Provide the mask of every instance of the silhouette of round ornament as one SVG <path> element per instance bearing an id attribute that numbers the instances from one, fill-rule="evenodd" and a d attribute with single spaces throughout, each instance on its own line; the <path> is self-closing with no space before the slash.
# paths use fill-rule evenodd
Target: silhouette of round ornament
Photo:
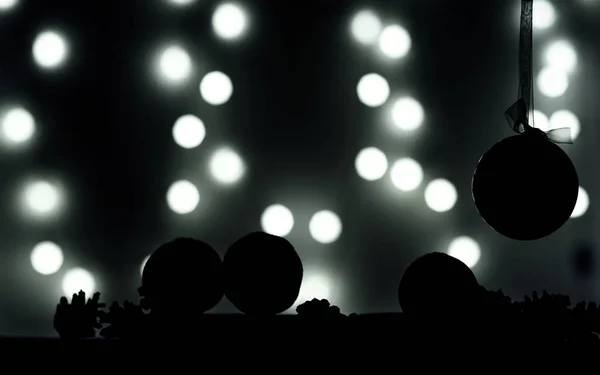
<path id="1" fill-rule="evenodd" d="M 472 179 L 472 195 L 479 214 L 487 224 L 500 234 L 512 239 L 525 241 L 543 238 L 557 231 L 570 217 L 577 201 L 579 184 L 577 172 L 568 155 L 541 130 L 527 126 L 521 134 L 506 138 L 492 146 L 481 158 L 478 163 Z"/>
<path id="2" fill-rule="evenodd" d="M 223 278 L 222 261 L 217 251 L 205 242 L 190 238 L 179 238 L 164 244 L 154 251 L 146 263 L 142 275 L 142 294 L 149 302 L 152 311 L 157 310 L 167 315 L 171 313 L 180 315 L 186 312 L 194 314 L 201 314 L 215 307 L 223 297 Z"/>
<path id="3" fill-rule="evenodd" d="M 301 260 L 292 244 L 284 238 L 261 232 L 253 232 L 239 239 L 230 246 L 224 257 L 223 262 L 225 277 L 225 294 L 229 301 L 242 313 L 252 316 L 272 316 L 283 312 L 292 307 L 298 297 L 303 277 L 303 266 Z"/>
<path id="4" fill-rule="evenodd" d="M 398 300 L 403 311 L 406 315 L 415 317 L 432 316 L 439 316 L 443 317 L 454 316 L 463 316 L 468 313 L 476 311 L 475 308 L 480 299 L 481 288 L 473 272 L 465 263 L 445 253 L 433 252 L 422 256 L 414 261 L 405 271 L 398 287 Z"/>

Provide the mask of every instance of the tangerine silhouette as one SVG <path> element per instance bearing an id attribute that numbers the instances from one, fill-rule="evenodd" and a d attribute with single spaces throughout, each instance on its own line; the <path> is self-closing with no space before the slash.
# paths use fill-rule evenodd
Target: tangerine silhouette
<path id="1" fill-rule="evenodd" d="M 160 246 L 149 258 L 144 268 L 142 276 L 142 284 L 143 296 L 147 299 L 152 311 L 157 310 L 165 314 L 180 314 L 184 313 L 199 314 L 206 312 L 216 306 L 223 297 L 222 262 L 218 253 L 209 245 L 202 241 L 190 238 L 178 238 Z"/>
<path id="2" fill-rule="evenodd" d="M 303 266 L 300 258 L 291 243 L 284 238 L 261 232 L 253 232 L 239 239 L 231 245 L 224 256 L 223 263 L 225 278 L 225 295 L 236 308 L 243 313 L 254 316 L 266 316 L 278 314 L 290 308 L 298 298 L 303 276 Z"/>
<path id="3" fill-rule="evenodd" d="M 471 310 L 478 301 L 480 287 L 476 278 L 471 269 L 461 261 L 445 253 L 433 252 L 420 257 L 409 266 L 404 273 L 398 287 L 398 300 L 404 313 L 410 316 L 424 316 L 439 315 L 444 316 L 462 314 Z"/>
<path id="4" fill-rule="evenodd" d="M 579 182 L 575 167 L 565 152 L 557 145 L 547 139 L 545 134 L 536 128 L 522 134 L 509 137 L 497 143 L 488 150 L 478 162 L 472 181 L 472 191 L 474 202 L 480 215 L 487 224 L 500 234 L 512 239 L 525 241 L 543 238 L 558 230 L 570 217 L 577 201 Z"/>

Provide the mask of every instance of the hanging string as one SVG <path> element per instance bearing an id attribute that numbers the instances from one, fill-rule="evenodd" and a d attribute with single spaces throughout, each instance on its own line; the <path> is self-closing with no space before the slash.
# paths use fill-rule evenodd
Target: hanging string
<path id="1" fill-rule="evenodd" d="M 548 139 L 556 143 L 572 143 L 572 138 L 570 128 L 564 128 L 554 129 L 544 132 L 530 125 L 529 113 L 533 114 L 534 97 L 533 92 L 533 0 L 522 0 L 521 5 L 520 31 L 519 46 L 519 83 L 518 98 L 516 102 L 506 110 L 505 116 L 512 130 L 520 134 L 526 133 L 533 133 L 542 134 Z"/>

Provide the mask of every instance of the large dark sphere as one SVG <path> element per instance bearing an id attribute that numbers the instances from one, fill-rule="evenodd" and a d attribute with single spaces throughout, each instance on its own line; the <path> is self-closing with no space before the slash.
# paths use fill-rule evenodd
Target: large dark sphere
<path id="1" fill-rule="evenodd" d="M 414 261 L 405 271 L 399 284 L 398 291 L 398 299 L 403 312 L 409 316 L 418 317 L 436 316 L 435 317 L 463 316 L 474 313 L 478 304 L 480 303 L 481 289 L 474 274 L 468 266 L 461 261 L 445 253 L 434 252 L 422 256 Z"/>
<path id="2" fill-rule="evenodd" d="M 223 262 L 225 277 L 225 295 L 238 310 L 248 315 L 259 316 L 271 316 L 283 312 L 291 307 L 298 297 L 303 277 L 303 266 L 300 258 L 291 243 L 284 238 L 261 232 L 253 232 L 239 239 L 230 246 L 224 257 Z"/>
<path id="3" fill-rule="evenodd" d="M 204 242 L 190 238 L 179 238 L 162 245 L 151 255 L 144 267 L 142 275 L 142 285 L 144 297 L 149 300 L 152 310 L 159 310 L 163 314 L 182 314 L 184 310 L 194 314 L 206 312 L 216 306 L 224 295 L 222 261 L 216 250 Z"/>
<path id="4" fill-rule="evenodd" d="M 487 224 L 500 234 L 515 240 L 535 240 L 548 236 L 560 228 L 570 217 L 577 201 L 579 184 L 577 172 L 571 160 L 561 148 L 549 140 L 537 128 L 523 134 L 509 137 L 497 143 L 486 152 L 479 161 L 472 180 L 472 192 L 474 201 L 478 211 Z"/>

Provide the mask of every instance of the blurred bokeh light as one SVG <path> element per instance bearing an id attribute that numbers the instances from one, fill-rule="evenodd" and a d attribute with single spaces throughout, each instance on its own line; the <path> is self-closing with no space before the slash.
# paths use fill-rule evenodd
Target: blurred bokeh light
<path id="1" fill-rule="evenodd" d="M 554 26 L 557 18 L 555 6 L 549 1 L 545 0 L 537 0 L 533 2 L 533 27 L 540 30 L 544 30 Z"/>
<path id="2" fill-rule="evenodd" d="M 336 241 L 340 236 L 342 232 L 342 222 L 338 215 L 331 211 L 327 210 L 323 210 L 314 214 L 310 220 L 309 225 L 309 231 L 314 240 L 323 244 L 330 244 Z"/>
<path id="3" fill-rule="evenodd" d="M 19 3 L 19 0 L 0 0 L 0 11 L 4 12 L 7 11 L 11 10 L 16 7 Z"/>
<path id="4" fill-rule="evenodd" d="M 540 92 L 544 95 L 551 98 L 556 98 L 565 94 L 569 86 L 569 79 L 565 71 L 555 67 L 544 67 L 539 73 L 537 79 L 537 85 Z"/>
<path id="5" fill-rule="evenodd" d="M 589 196 L 587 192 L 584 188 L 580 186 L 578 192 L 578 197 L 573 211 L 570 218 L 578 218 L 584 215 L 587 211 L 589 207 L 590 203 Z"/>
<path id="6" fill-rule="evenodd" d="M 190 5 L 196 2 L 198 0 L 164 0 L 171 4 L 177 6 L 185 6 Z"/>
<path id="7" fill-rule="evenodd" d="M 408 192 L 415 190 L 421 185 L 424 177 L 424 173 L 420 164 L 416 161 L 410 158 L 404 158 L 394 162 L 391 167 L 390 172 L 392 182 L 395 187 L 401 191 Z"/>
<path id="8" fill-rule="evenodd" d="M 543 131 L 547 131 L 550 130 L 550 122 L 548 116 L 544 113 L 539 110 L 535 110 L 530 114 L 530 118 L 531 124 L 532 126 Z"/>
<path id="9" fill-rule="evenodd" d="M 30 257 L 32 266 L 35 271 L 43 275 L 50 275 L 56 273 L 61 267 L 63 265 L 64 257 L 62 250 L 57 244 L 49 241 L 45 241 L 37 244 L 33 249 Z"/>
<path id="10" fill-rule="evenodd" d="M 399 25 L 391 25 L 384 27 L 379 36 L 378 43 L 381 52 L 387 57 L 393 59 L 399 59 L 405 57 L 411 49 L 412 41 L 408 31 Z"/>
<path id="11" fill-rule="evenodd" d="M 2 119 L 2 134 L 6 142 L 18 145 L 29 141 L 33 137 L 35 130 L 35 119 L 28 111 L 23 108 L 18 107 L 9 110 L 4 115 Z"/>
<path id="12" fill-rule="evenodd" d="M 357 42 L 367 45 L 375 43 L 380 35 L 382 28 L 382 23 L 378 16 L 372 10 L 362 10 L 353 17 L 351 24 L 351 31 L 352 35 Z"/>
<path id="13" fill-rule="evenodd" d="M 41 67 L 45 69 L 53 69 L 61 67 L 65 62 L 69 52 L 67 42 L 64 36 L 60 32 L 50 30 L 49 31 L 45 31 L 39 34 L 34 41 L 32 51 L 35 62 Z"/>
<path id="14" fill-rule="evenodd" d="M 378 107 L 383 105 L 388 100 L 390 93 L 390 86 L 386 79 L 380 75 L 375 73 L 370 73 L 360 78 L 357 87 L 357 92 L 359 100 L 365 105 L 369 107 Z"/>
<path id="15" fill-rule="evenodd" d="M 88 298 L 91 298 L 93 293 L 96 292 L 96 281 L 94 277 L 88 270 L 81 268 L 73 268 L 66 272 L 63 278 L 62 285 L 63 293 L 70 299 L 72 295 L 81 291 L 85 293 Z"/>
<path id="16" fill-rule="evenodd" d="M 452 240 L 448 248 L 448 254 L 460 260 L 464 263 L 470 268 L 472 268 L 476 266 L 481 256 L 481 250 L 479 245 L 473 238 L 466 236 L 461 236 Z"/>
<path id="17" fill-rule="evenodd" d="M 292 230 L 294 226 L 294 218 L 290 209 L 280 204 L 275 204 L 266 208 L 261 217 L 261 226 L 263 231 L 270 234 L 282 237 L 287 236 Z"/>
<path id="18" fill-rule="evenodd" d="M 331 300 L 334 284 L 329 274 L 323 271 L 309 270 L 304 276 L 299 295 L 294 305 L 294 308 L 306 301 L 309 301 L 313 299 L 326 299 Z"/>
<path id="19" fill-rule="evenodd" d="M 551 129 L 566 128 L 564 127 L 570 128 L 572 140 L 576 140 L 580 134 L 581 128 L 580 122 L 577 116 L 572 112 L 568 110 L 558 110 L 552 114 L 549 120 L 549 126 Z"/>
<path id="20" fill-rule="evenodd" d="M 192 63 L 191 58 L 186 50 L 184 50 L 181 46 L 175 45 L 170 45 L 160 52 L 158 59 L 158 70 L 164 79 L 171 83 L 178 83 L 186 80 L 190 76 L 192 69 Z"/>
<path id="21" fill-rule="evenodd" d="M 181 147 L 187 149 L 198 147 L 203 141 L 206 135 L 206 129 L 203 122 L 196 116 L 192 115 L 185 115 L 178 118 L 174 124 L 172 132 L 174 141 Z"/>
<path id="22" fill-rule="evenodd" d="M 417 100 L 411 97 L 405 97 L 397 100 L 394 103 L 391 110 L 391 114 L 394 125 L 399 129 L 406 131 L 412 131 L 418 129 L 422 124 L 424 120 L 425 114 L 423 107 Z"/>
<path id="23" fill-rule="evenodd" d="M 388 161 L 386 155 L 379 149 L 375 147 L 368 147 L 361 150 L 358 154 L 355 160 L 355 167 L 357 172 L 360 177 L 368 181 L 373 181 L 378 180 L 384 177 L 388 169 Z"/>
<path id="24" fill-rule="evenodd" d="M 221 105 L 227 102 L 233 94 L 233 85 L 230 78 L 222 72 L 216 71 L 206 74 L 202 79 L 199 88 L 202 98 L 208 103 L 212 105 Z"/>
<path id="25" fill-rule="evenodd" d="M 222 147 L 215 151 L 210 158 L 210 172 L 212 176 L 217 182 L 227 185 L 237 183 L 242 178 L 245 173 L 245 165 L 239 154 L 233 150 L 227 147 Z"/>
<path id="26" fill-rule="evenodd" d="M 231 3 L 227 2 L 219 5 L 213 13 L 212 22 L 213 29 L 216 35 L 223 39 L 230 40 L 236 39 L 242 36 L 246 32 L 248 24 L 248 17 L 244 9 L 238 3 Z"/>
<path id="27" fill-rule="evenodd" d="M 456 204 L 458 197 L 457 191 L 454 185 L 450 181 L 443 179 L 435 179 L 429 183 L 425 189 L 425 200 L 428 207 L 435 212 L 445 212 L 451 210 Z"/>
<path id="28" fill-rule="evenodd" d="M 567 73 L 572 73 L 576 69 L 578 60 L 577 54 L 572 44 L 565 40 L 556 40 L 546 47 L 545 56 L 545 64 L 554 68 L 562 70 Z"/>
<path id="29" fill-rule="evenodd" d="M 61 193 L 55 185 L 47 181 L 40 181 L 32 182 L 26 185 L 23 191 L 23 197 L 26 208 L 33 214 L 40 217 L 44 217 L 56 213 L 60 206 L 61 202 Z"/>
<path id="30" fill-rule="evenodd" d="M 195 210 L 200 201 L 200 194 L 197 187 L 189 181 L 185 180 L 181 180 L 172 184 L 167 191 L 167 203 L 172 211 L 178 214 L 188 214 Z"/>

